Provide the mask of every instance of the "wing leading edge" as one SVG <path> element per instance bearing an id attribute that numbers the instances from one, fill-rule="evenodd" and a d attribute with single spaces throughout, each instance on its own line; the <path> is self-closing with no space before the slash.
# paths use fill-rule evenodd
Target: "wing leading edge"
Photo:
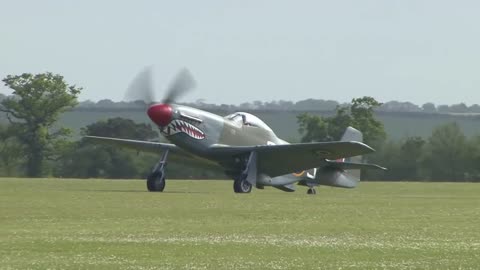
<path id="1" fill-rule="evenodd" d="M 154 153 L 159 153 L 165 150 L 171 150 L 177 152 L 185 152 L 173 144 L 145 141 L 126 139 L 114 138 L 110 137 L 90 136 L 83 137 L 88 140 L 104 144 L 123 147 L 139 151 Z"/>
<path id="2" fill-rule="evenodd" d="M 170 150 L 169 160 L 173 160 L 171 161 L 190 165 L 191 166 L 203 166 L 199 168 L 217 170 L 221 167 L 217 163 L 206 159 L 197 157 L 182 149 L 173 144 L 156 142 L 136 140 L 115 138 L 110 137 L 90 136 L 84 136 L 85 139 L 93 142 L 117 147 L 121 147 L 129 149 L 143 152 L 147 152 L 155 154 L 160 154 L 166 150 Z"/>
<path id="3" fill-rule="evenodd" d="M 385 167 L 380 166 L 376 164 L 365 163 L 347 162 L 340 162 L 328 160 L 327 163 L 327 167 L 329 167 L 344 170 L 353 170 L 368 169 L 387 170 Z"/>

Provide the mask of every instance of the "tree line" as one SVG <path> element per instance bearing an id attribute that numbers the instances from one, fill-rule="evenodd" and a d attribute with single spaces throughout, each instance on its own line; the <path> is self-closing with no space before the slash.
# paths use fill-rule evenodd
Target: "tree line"
<path id="1" fill-rule="evenodd" d="M 267 102 L 260 101 L 244 102 L 238 105 L 230 104 L 217 104 L 209 103 L 201 99 L 194 102 L 182 103 L 181 104 L 206 110 L 223 111 L 315 111 L 328 112 L 335 111 L 338 106 L 348 106 L 348 103 L 340 103 L 333 100 L 311 99 L 301 100 L 296 102 L 283 100 L 275 100 Z M 480 105 L 474 104 L 468 106 L 464 103 L 448 105 L 444 104 L 439 105 L 429 102 L 420 106 L 410 102 L 392 101 L 388 101 L 375 108 L 375 111 L 382 112 L 418 113 L 435 114 L 480 114 Z M 76 106 L 75 110 L 118 110 L 133 109 L 142 110 L 145 106 L 144 101 L 119 102 L 115 102 L 108 99 L 104 99 L 97 102 L 89 101 L 89 100 L 81 102 Z"/>
<path id="2" fill-rule="evenodd" d="M 1 99 L 0 110 L 8 120 L 8 124 L 0 125 L 0 176 L 42 177 L 47 176 L 70 178 L 145 178 L 160 156 L 121 149 L 117 147 L 93 144 L 83 139 L 75 141 L 71 137 L 71 130 L 58 126 L 58 119 L 61 114 L 78 106 L 78 96 L 82 89 L 74 85 L 69 85 L 61 75 L 51 73 L 33 74 L 26 73 L 19 75 L 10 75 L 3 79 L 4 84 L 13 91 L 12 95 Z M 327 117 L 303 113 L 298 115 L 299 130 L 302 135 L 301 142 L 339 140 L 348 125 L 363 131 L 365 143 L 375 148 L 376 152 L 365 157 L 365 161 L 376 163 L 388 168 L 387 172 L 373 171 L 363 171 L 363 180 L 408 181 L 480 181 L 480 135 L 467 138 L 457 124 L 453 122 L 436 128 L 428 138 L 410 137 L 395 141 L 388 138 L 381 122 L 376 119 L 373 112 L 384 105 L 370 97 L 355 98 L 349 104 L 335 104 L 335 115 Z M 112 118 L 85 126 L 81 131 L 82 135 L 92 135 L 144 140 L 158 140 L 159 134 L 150 124 L 136 123 L 130 119 Z M 168 168 L 168 178 L 225 178 L 223 172 L 186 164 L 178 157 L 172 154 Z"/>
<path id="3" fill-rule="evenodd" d="M 340 103 L 335 100 L 311 99 L 301 100 L 296 102 L 283 100 L 275 100 L 267 102 L 262 101 L 244 102 L 238 105 L 230 104 L 213 104 L 201 99 L 194 102 L 182 103 L 184 105 L 195 107 L 201 109 L 217 111 L 246 111 L 315 111 L 328 112 L 335 111 L 338 106 L 348 106 L 348 103 Z M 393 101 L 389 101 L 379 105 L 374 110 L 380 112 L 418 113 L 437 114 L 480 114 L 480 105 L 476 104 L 469 105 L 462 103 L 448 105 L 444 104 L 436 105 L 430 102 L 419 105 L 409 102 Z M 115 102 L 109 99 L 103 99 L 96 102 L 88 100 L 80 102 L 74 107 L 74 110 L 84 111 L 85 110 L 94 110 L 98 111 L 111 110 L 143 110 L 146 105 L 144 101 L 136 101 L 124 102 L 126 101 Z M 0 102 L 8 97 L 0 93 Z"/>

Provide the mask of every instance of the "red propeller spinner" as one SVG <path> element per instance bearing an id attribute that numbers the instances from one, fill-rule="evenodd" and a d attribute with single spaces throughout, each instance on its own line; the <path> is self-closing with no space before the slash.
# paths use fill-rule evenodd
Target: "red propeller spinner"
<path id="1" fill-rule="evenodd" d="M 164 127 L 168 125 L 171 121 L 173 116 L 173 111 L 172 107 L 168 104 L 157 104 L 150 106 L 147 111 L 147 113 L 150 119 L 159 126 Z"/>

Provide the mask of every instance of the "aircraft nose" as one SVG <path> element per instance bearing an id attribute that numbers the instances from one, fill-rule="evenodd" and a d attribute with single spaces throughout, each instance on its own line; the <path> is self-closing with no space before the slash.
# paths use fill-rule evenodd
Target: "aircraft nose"
<path id="1" fill-rule="evenodd" d="M 153 122 L 162 127 L 167 126 L 170 122 L 172 120 L 173 112 L 172 108 L 170 105 L 166 104 L 157 104 L 150 106 L 149 109 L 148 108 L 147 113 L 149 117 Z"/>

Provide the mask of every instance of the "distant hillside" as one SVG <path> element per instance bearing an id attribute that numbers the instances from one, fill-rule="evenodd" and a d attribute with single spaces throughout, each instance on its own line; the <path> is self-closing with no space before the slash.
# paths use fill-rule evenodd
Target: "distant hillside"
<path id="1" fill-rule="evenodd" d="M 398 139 L 407 136 L 420 136 L 425 137 L 430 135 L 433 128 L 444 123 L 455 121 L 459 124 L 468 137 L 480 133 L 480 106 L 476 104 L 468 106 L 463 103 L 450 105 L 441 105 L 437 106 L 432 103 L 426 103 L 421 106 L 408 102 L 390 101 L 383 104 L 376 112 L 377 116 L 384 124 L 389 138 Z M 286 101 L 275 101 L 269 102 L 255 101 L 250 103 L 246 102 L 239 105 L 218 104 L 208 104 L 200 100 L 194 103 L 184 104 L 225 116 L 233 111 L 245 111 L 253 113 L 262 119 L 275 130 L 279 137 L 289 140 L 299 140 L 298 126 L 296 120 L 297 115 L 304 112 L 320 115 L 332 115 L 336 107 L 344 105 L 332 100 L 309 99 L 296 102 Z M 59 124 L 74 129 L 78 136 L 80 128 L 99 120 L 115 117 L 129 118 L 138 122 L 150 122 L 145 113 L 145 105 L 144 101 L 126 102 L 116 102 L 106 99 L 97 102 L 87 101 L 81 102 L 74 110 L 63 115 Z M 4 114 L 0 114 L 0 123 L 6 121 Z M 6 96 L 0 95 L 0 100 Z"/>
<path id="2" fill-rule="evenodd" d="M 198 100 L 192 103 L 183 103 L 186 105 L 202 109 L 209 110 L 244 111 L 242 110 L 271 111 L 334 111 L 337 106 L 341 106 L 348 105 L 348 103 L 341 104 L 337 101 L 331 100 L 316 99 L 310 98 L 311 99 L 301 100 L 296 102 L 281 100 L 276 100 L 269 102 L 257 101 L 249 102 L 245 102 L 238 105 L 228 104 L 215 104 L 207 103 L 202 100 Z M 437 105 L 429 102 L 420 106 L 410 102 L 394 101 L 384 102 L 376 111 L 387 112 L 429 113 L 439 113 L 443 114 L 454 113 L 458 113 L 462 114 L 469 113 L 477 114 L 480 113 L 480 105 L 474 104 L 468 106 L 464 103 L 448 105 Z M 80 102 L 77 108 L 82 109 L 90 110 L 94 109 L 98 110 L 139 109 L 145 107 L 144 101 L 116 102 L 106 99 L 97 102 L 87 101 Z"/>
<path id="3" fill-rule="evenodd" d="M 377 117 L 384 123 L 386 131 L 389 137 L 393 139 L 399 139 L 406 136 L 419 136 L 426 137 L 430 135 L 433 128 L 439 125 L 450 122 L 455 121 L 459 124 L 467 136 L 471 136 L 476 134 L 480 134 L 480 116 L 476 115 L 460 115 L 438 114 L 416 113 L 405 113 L 377 112 Z M 66 113 L 62 116 L 60 124 L 72 128 L 78 133 L 80 128 L 99 120 L 103 120 L 114 117 L 119 117 L 128 118 L 138 122 L 144 122 L 151 123 L 143 110 L 134 109 L 130 110 L 114 110 L 101 111 L 95 110 L 78 110 Z M 296 120 L 296 116 L 303 112 L 275 111 L 250 111 L 266 122 L 276 132 L 278 136 L 288 140 L 298 140 L 300 136 L 298 132 L 298 126 Z M 232 111 L 216 110 L 211 110 L 211 112 L 222 115 L 227 115 Z M 334 112 L 326 112 L 310 111 L 310 113 L 320 115 L 332 115 Z"/>

